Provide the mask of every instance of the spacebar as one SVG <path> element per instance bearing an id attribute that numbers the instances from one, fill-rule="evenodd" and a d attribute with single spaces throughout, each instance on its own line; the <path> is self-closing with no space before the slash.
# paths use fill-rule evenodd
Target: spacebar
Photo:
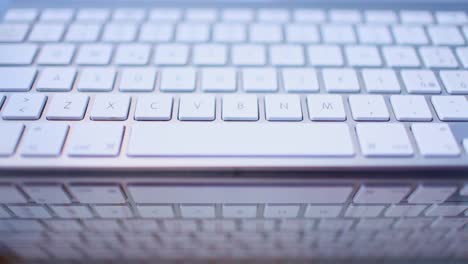
<path id="1" fill-rule="evenodd" d="M 127 155 L 132 157 L 159 156 L 202 157 L 207 156 L 220 157 L 249 157 L 254 156 L 275 157 L 312 156 L 316 157 L 341 156 L 354 156 L 354 149 L 349 128 L 346 124 L 304 123 L 227 123 L 137 123 L 132 126 Z"/>

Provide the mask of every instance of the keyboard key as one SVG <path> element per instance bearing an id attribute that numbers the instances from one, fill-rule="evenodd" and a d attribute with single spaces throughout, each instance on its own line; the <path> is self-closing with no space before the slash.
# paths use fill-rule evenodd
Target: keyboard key
<path id="1" fill-rule="evenodd" d="M 145 65 L 148 63 L 151 49 L 149 45 L 143 44 L 122 44 L 117 48 L 114 62 L 118 65 Z"/>
<path id="2" fill-rule="evenodd" d="M 227 62 L 227 49 L 225 45 L 215 44 L 199 44 L 194 46 L 193 51 L 193 64 L 197 65 L 208 66 L 212 66 L 225 65 Z"/>
<path id="3" fill-rule="evenodd" d="M 318 80 L 316 71 L 312 69 L 300 68 L 284 68 L 282 71 L 283 86 L 286 91 L 291 93 L 302 92 L 319 92 L 319 87 Z"/>
<path id="4" fill-rule="evenodd" d="M 445 202 L 448 198 L 456 192 L 457 188 L 454 186 L 426 186 L 422 185 L 417 187 L 417 188 L 408 198 L 408 203 L 415 204 L 428 204 L 441 203 Z"/>
<path id="5" fill-rule="evenodd" d="M 137 206 L 137 209 L 141 217 L 146 218 L 173 218 L 174 216 L 174 212 L 172 206 L 166 205 L 159 205 L 155 206 Z"/>
<path id="6" fill-rule="evenodd" d="M 214 218 L 215 216 L 215 210 L 214 206 L 206 205 L 183 205 L 180 207 L 181 211 L 181 216 L 185 218 Z"/>
<path id="7" fill-rule="evenodd" d="M 171 203 L 194 204 L 208 204 L 212 203 L 223 204 L 239 204 L 237 205 L 262 203 L 275 204 L 300 204 L 304 203 L 321 204 L 340 204 L 346 202 L 352 192 L 353 188 L 349 186 L 320 186 L 268 187 L 247 187 L 243 186 L 239 187 L 233 186 L 228 187 L 224 186 L 208 186 L 205 188 L 199 188 L 199 186 L 188 186 L 180 187 L 157 185 L 149 185 L 134 185 L 129 187 L 129 191 L 137 204 L 167 204 L 169 200 Z M 244 192 L 242 196 L 237 195 L 240 191 Z M 146 126 L 150 123 L 140 123 Z M 238 125 L 244 125 L 240 123 L 235 123 Z M 185 124 L 194 124 L 192 123 L 182 123 Z"/>
<path id="8" fill-rule="evenodd" d="M 115 219 L 122 218 L 130 218 L 134 215 L 128 206 L 114 205 L 102 205 L 100 206 L 94 206 L 94 210 L 96 211 L 97 215 L 101 217 L 102 218 L 117 218 Z"/>
<path id="9" fill-rule="evenodd" d="M 428 27 L 428 32 L 431 38 L 434 45 L 462 45 L 466 42 L 465 41 L 458 28 L 450 26 L 430 26 L 432 27 Z"/>
<path id="10" fill-rule="evenodd" d="M 319 41 L 320 41 L 320 37 L 318 29 L 315 25 L 305 24 L 301 24 L 297 23 L 299 24 L 293 24 L 285 25 L 285 27 L 286 41 L 290 43 L 295 43 L 304 44 L 315 43 Z"/>
<path id="11" fill-rule="evenodd" d="M 128 68 L 121 70 L 120 83 L 119 90 L 122 92 L 150 92 L 154 90 L 156 79 L 156 70 L 152 68 Z"/>
<path id="12" fill-rule="evenodd" d="M 218 24 L 215 24 L 213 28 L 213 41 L 215 42 L 219 42 L 236 43 L 245 42 L 247 38 L 246 26 L 242 24 L 232 23 L 222 23 Z"/>
<path id="13" fill-rule="evenodd" d="M 297 123 L 293 124 L 285 123 L 280 124 L 272 123 L 237 123 L 233 122 L 213 123 L 206 124 L 185 122 L 170 125 L 153 123 L 138 123 L 133 126 L 127 155 L 132 156 L 350 156 L 355 154 L 348 126 L 344 124 L 317 124 L 313 126 Z M 281 135 L 286 135 L 291 133 L 297 136 L 288 139 L 288 144 L 274 144 Z M 235 137 L 233 133 L 247 135 L 248 137 Z M 305 135 L 310 140 L 304 141 L 301 135 Z M 155 134 L 164 135 L 164 137 L 154 137 Z M 173 144 L 177 138 L 178 144 Z M 206 145 L 207 139 L 211 144 Z M 192 131 L 189 135 L 185 131 Z"/>
<path id="14" fill-rule="evenodd" d="M 112 20 L 117 21 L 124 21 L 139 22 L 145 19 L 146 13 L 147 12 L 143 9 L 139 8 L 119 8 L 115 10 L 114 11 L 112 15 Z"/>
<path id="15" fill-rule="evenodd" d="M 21 42 L 25 39 L 29 29 L 29 25 L 28 24 L 18 23 L 6 23 L 4 24 L 0 24 L 0 42 Z"/>
<path id="16" fill-rule="evenodd" d="M 245 92 L 274 92 L 278 90 L 278 85 L 277 74 L 274 68 L 244 68 L 242 71 L 242 86 Z"/>
<path id="17" fill-rule="evenodd" d="M 394 33 L 395 40 L 398 44 L 421 45 L 427 44 L 430 42 L 429 41 L 423 28 L 424 27 L 412 25 L 414 26 L 402 25 L 396 25 L 392 27 L 393 35 Z"/>
<path id="18" fill-rule="evenodd" d="M 106 65 L 110 63 L 111 55 L 113 50 L 111 45 L 103 44 L 86 44 L 81 46 L 77 55 L 76 59 L 76 63 L 80 65 Z"/>
<path id="19" fill-rule="evenodd" d="M 92 108 L 90 116 L 92 120 L 99 121 L 122 121 L 127 119 L 129 111 L 131 99 L 129 96 L 123 95 L 97 95 L 95 98 L 93 107 Z"/>
<path id="20" fill-rule="evenodd" d="M 97 23 L 86 23 L 80 22 L 82 23 L 76 22 L 78 23 L 71 23 L 65 35 L 65 41 L 70 42 L 94 42 L 98 40 L 101 31 L 102 25 Z"/>
<path id="21" fill-rule="evenodd" d="M 247 95 L 243 94 L 241 95 L 227 95 L 223 96 L 222 103 L 222 117 L 224 121 L 257 121 L 259 118 L 258 100 L 256 95 Z"/>
<path id="22" fill-rule="evenodd" d="M 45 68 L 40 72 L 36 86 L 36 91 L 61 92 L 66 92 L 71 90 L 73 86 L 74 80 L 75 82 L 76 71 L 74 68 L 64 67 L 48 67 L 50 68 Z"/>
<path id="23" fill-rule="evenodd" d="M 83 68 L 80 73 L 79 80 L 77 86 L 78 91 L 83 92 L 105 92 L 112 91 L 113 89 L 116 76 L 115 70 L 111 68 Z"/>
<path id="24" fill-rule="evenodd" d="M 380 95 L 351 95 L 349 98 L 349 102 L 352 113 L 354 120 L 359 121 L 388 121 L 390 118 L 389 112 L 388 112 L 384 98 Z"/>
<path id="25" fill-rule="evenodd" d="M 363 69 L 362 72 L 364 83 L 368 92 L 371 93 L 401 93 L 401 88 L 398 79 L 394 71 L 389 69 Z"/>
<path id="26" fill-rule="evenodd" d="M 32 63 L 37 51 L 37 45 L 31 44 L 0 44 L 0 50 L 3 50 L 0 54 L 0 65 L 28 65 Z"/>
<path id="27" fill-rule="evenodd" d="M 234 65 L 257 66 L 261 66 L 266 64 L 266 51 L 265 47 L 261 45 L 256 45 L 247 44 L 243 45 L 234 45 L 232 49 L 232 62 Z"/>
<path id="28" fill-rule="evenodd" d="M 309 61 L 311 65 L 316 66 L 340 66 L 344 64 L 344 60 L 342 55 L 341 50 L 338 46 L 330 45 L 314 45 L 308 47 L 308 51 Z"/>
<path id="29" fill-rule="evenodd" d="M 82 185 L 74 184 L 69 187 L 72 195 L 81 203 L 86 204 L 120 204 L 125 203 L 125 198 L 120 187 L 117 185 Z"/>
<path id="30" fill-rule="evenodd" d="M 136 24 L 130 23 L 114 22 L 113 22 L 106 24 L 106 25 L 104 29 L 102 37 L 102 41 L 107 42 L 129 42 L 134 41 L 136 37 L 138 32 L 138 28 Z"/>
<path id="31" fill-rule="evenodd" d="M 390 32 L 386 26 L 376 25 L 358 25 L 357 28 L 357 32 L 360 42 L 364 44 L 388 44 L 392 43 L 392 37 L 390 33 Z"/>
<path id="32" fill-rule="evenodd" d="M 81 223 L 75 220 L 60 220 L 55 219 L 51 220 L 45 221 L 46 225 L 51 229 L 57 232 L 77 232 L 82 231 L 83 227 L 82 229 Z M 66 255 L 69 255 L 67 251 Z"/>
<path id="33" fill-rule="evenodd" d="M 11 206 L 7 207 L 13 212 L 13 214 L 20 218 L 26 218 L 43 219 L 47 219 L 52 217 L 48 211 L 42 206 L 34 205 L 29 205 L 27 206 Z"/>
<path id="34" fill-rule="evenodd" d="M 432 96 L 431 100 L 435 110 L 440 120 L 445 121 L 468 121 L 468 103 L 467 99 L 463 96 Z"/>
<path id="35" fill-rule="evenodd" d="M 266 119 L 270 121 L 302 121 L 302 110 L 300 101 L 300 97 L 296 95 L 266 95 L 265 98 L 265 107 Z"/>
<path id="36" fill-rule="evenodd" d="M 353 202 L 360 204 L 389 204 L 400 203 L 406 196 L 410 191 L 410 187 L 406 186 L 362 186 L 359 190 L 354 197 Z"/>
<path id="37" fill-rule="evenodd" d="M 468 71 L 440 71 L 440 76 L 448 93 L 453 94 L 468 94 Z"/>
<path id="38" fill-rule="evenodd" d="M 10 96 L 8 101 L 3 111 L 2 115 L 3 119 L 8 120 L 36 120 L 40 118 L 43 109 L 46 103 L 47 97 L 43 95 L 39 94 L 15 94 Z"/>
<path id="39" fill-rule="evenodd" d="M 370 67 L 375 66 L 381 66 L 382 62 L 377 48 L 370 46 L 346 46 L 345 49 L 347 60 L 350 66 L 366 66 Z"/>
<path id="40" fill-rule="evenodd" d="M 269 51 L 271 63 L 274 66 L 301 66 L 305 64 L 305 59 L 302 47 L 297 45 L 271 45 Z"/>
<path id="41" fill-rule="evenodd" d="M 26 92 L 30 90 L 36 76 L 37 72 L 35 68 L 17 67 L 0 67 L 0 92 Z M 16 78 L 11 78 L 11 76 L 16 76 Z"/>
<path id="42" fill-rule="evenodd" d="M 149 16 L 149 20 L 152 21 L 157 21 L 159 22 L 164 21 L 171 22 L 175 22 L 181 19 L 182 15 L 182 13 L 180 9 L 174 8 L 154 8 L 156 9 L 152 9 Z"/>
<path id="43" fill-rule="evenodd" d="M 401 95 L 393 95 L 390 99 L 395 116 L 398 121 L 432 121 L 432 114 L 429 108 L 425 98 L 423 96 Z"/>
<path id="44" fill-rule="evenodd" d="M 404 83 L 406 87 L 407 92 L 411 94 L 437 94 L 441 93 L 441 88 L 437 79 L 435 75 L 432 71 L 428 70 L 402 70 L 401 75 Z"/>
<path id="45" fill-rule="evenodd" d="M 137 102 L 135 113 L 135 120 L 142 121 L 166 121 L 171 119 L 172 114 L 173 98 L 169 95 L 160 94 L 158 95 L 153 95 L 149 96 L 147 95 L 138 97 Z"/>
<path id="46" fill-rule="evenodd" d="M 423 61 L 426 66 L 430 68 L 455 68 L 459 65 L 453 53 L 449 48 L 445 47 L 423 47 L 419 49 Z"/>
<path id="47" fill-rule="evenodd" d="M 68 148 L 68 155 L 73 157 L 80 156 L 94 156 L 98 157 L 111 156 L 117 156 L 119 153 L 124 131 L 124 127 L 119 124 L 99 124 L 95 123 L 93 124 L 80 124 L 75 126 L 70 138 Z"/>
<path id="48" fill-rule="evenodd" d="M 203 22 L 212 22 L 216 20 L 217 20 L 218 14 L 216 9 L 206 8 L 190 8 L 186 10 L 185 16 L 185 20 L 192 22 L 192 21 Z"/>
<path id="49" fill-rule="evenodd" d="M 436 216 L 434 217 L 445 216 L 447 217 L 452 216 L 456 216 L 462 213 L 467 209 L 468 209 L 468 205 L 464 205 L 462 204 L 458 205 L 440 204 L 435 204 L 428 208 L 425 213 L 425 216 Z"/>
<path id="50" fill-rule="evenodd" d="M 430 24 L 434 22 L 434 19 L 431 13 L 432 12 L 427 11 L 415 10 L 404 10 L 400 12 L 401 23 L 404 24 Z"/>
<path id="51" fill-rule="evenodd" d="M 468 196 L 468 185 L 466 185 L 460 190 L 459 194 L 462 196 Z"/>
<path id="52" fill-rule="evenodd" d="M 141 26 L 141 28 L 139 36 L 139 40 L 143 42 L 152 42 L 150 43 L 159 42 L 168 42 L 173 39 L 174 31 L 174 25 L 170 24 L 165 24 L 161 23 L 161 24 L 150 22 L 152 23 L 146 23 Z"/>
<path id="53" fill-rule="evenodd" d="M 179 108 L 179 120 L 184 121 L 211 121 L 215 119 L 216 105 L 215 101 L 215 97 L 211 95 L 183 95 L 180 97 Z"/>
<path id="54" fill-rule="evenodd" d="M 58 156 L 61 154 L 63 145 L 69 129 L 68 125 L 61 123 L 44 123 L 42 124 L 35 124 L 28 126 L 28 127 L 24 136 L 20 151 L 22 156 L 31 157 L 49 157 Z"/>
<path id="55" fill-rule="evenodd" d="M 329 24 L 327 25 L 323 25 L 321 29 L 322 29 L 322 36 L 324 43 L 339 44 L 351 44 L 356 42 L 356 37 L 353 29 L 351 25 L 337 25 Z"/>
<path id="56" fill-rule="evenodd" d="M 388 124 L 360 123 L 356 125 L 356 130 L 363 155 L 369 157 L 380 157 L 403 156 L 411 156 L 414 154 L 412 146 L 404 126 L 398 123 Z M 378 199 L 369 199 L 373 201 L 378 201 Z M 356 197 L 354 202 L 357 202 Z"/>
<path id="57" fill-rule="evenodd" d="M 425 210 L 427 206 L 425 205 L 413 205 L 399 204 L 397 205 L 392 205 L 386 210 L 385 215 L 387 217 L 400 217 L 398 218 L 405 217 L 417 217 Z"/>
<path id="58" fill-rule="evenodd" d="M 224 218 L 255 218 L 257 215 L 257 205 L 223 205 L 222 209 Z"/>
<path id="59" fill-rule="evenodd" d="M 196 82 L 196 73 L 195 69 L 191 68 L 165 68 L 161 70 L 161 75 L 160 90 L 164 92 L 190 92 L 195 90 Z"/>
<path id="60" fill-rule="evenodd" d="M 81 8 L 78 12 L 76 16 L 76 20 L 81 21 L 82 21 L 103 22 L 109 19 L 110 15 L 110 10 L 103 8 Z"/>
<path id="61" fill-rule="evenodd" d="M 177 26 L 176 33 L 176 42 L 193 43 L 199 43 L 208 41 L 210 36 L 210 28 L 208 24 L 199 23 L 195 23 L 191 22 L 193 23 L 181 23 Z"/>
<path id="62" fill-rule="evenodd" d="M 383 211 L 385 207 L 380 205 L 349 205 L 345 212 L 345 216 L 348 217 L 356 218 L 377 217 Z"/>
<path id="63" fill-rule="evenodd" d="M 253 10 L 246 8 L 227 8 L 223 10 L 222 11 L 221 18 L 223 21 L 230 22 L 249 22 L 253 20 L 254 18 L 254 14 Z"/>
<path id="64" fill-rule="evenodd" d="M 2 123 L 0 126 L 0 130 L 2 131 L 2 135 L 0 138 L 0 157 L 9 156 L 13 155 L 19 142 L 19 140 L 22 134 L 24 129 L 24 125 L 20 124 L 8 123 Z M 14 192 L 8 188 L 5 190 L 4 186 L 0 186 L 1 193 L 9 193 Z M 9 200 L 5 198 L 6 196 L 0 195 L 0 201 L 3 203 L 8 203 Z M 16 195 L 12 194 L 11 197 L 17 197 Z M 14 203 L 16 200 L 12 199 Z M 7 201 L 3 201 L 6 199 Z"/>
<path id="65" fill-rule="evenodd" d="M 343 100 L 340 95 L 324 95 L 311 95 L 307 96 L 307 101 L 309 116 L 312 121 L 342 121 L 346 120 L 346 114 L 344 109 Z"/>
<path id="66" fill-rule="evenodd" d="M 37 64 L 48 65 L 67 65 L 71 63 L 72 58 L 74 54 L 75 49 L 74 45 L 66 44 L 47 44 L 42 47 L 40 54 L 37 59 Z"/>
<path id="67" fill-rule="evenodd" d="M 294 20 L 297 22 L 315 23 L 324 22 L 326 19 L 326 14 L 323 10 L 319 9 L 316 9 L 305 8 L 301 9 L 298 9 L 294 10 Z"/>
<path id="68" fill-rule="evenodd" d="M 7 11 L 4 16 L 4 21 L 11 22 L 31 22 L 35 20 L 38 16 L 40 12 L 36 9 L 32 8 L 12 8 Z"/>
<path id="69" fill-rule="evenodd" d="M 425 123 L 419 124 L 413 124 L 411 128 L 417 144 L 421 153 L 425 157 L 450 157 L 457 156 L 461 153 L 458 145 L 448 125 L 447 124 Z"/>
<path id="70" fill-rule="evenodd" d="M 296 218 L 299 212 L 300 206 L 298 205 L 268 205 L 265 207 L 264 216 L 266 218 Z"/>
<path id="71" fill-rule="evenodd" d="M 323 69 L 322 73 L 326 90 L 331 93 L 354 92 L 360 92 L 360 86 L 357 77 L 355 69 L 347 68 L 349 69 Z"/>
<path id="72" fill-rule="evenodd" d="M 65 31 L 65 27 L 63 24 L 57 23 L 38 23 L 33 26 L 33 27 L 30 34 L 29 35 L 29 41 L 36 42 L 57 42 L 61 40 L 63 35 Z"/>
<path id="73" fill-rule="evenodd" d="M 464 47 L 458 47 L 456 50 L 457 55 L 462 64 L 464 68 L 468 68 L 468 48 Z"/>
<path id="74" fill-rule="evenodd" d="M 280 25 L 272 24 L 268 24 L 264 23 L 266 24 L 251 24 L 249 28 L 249 38 L 250 42 L 255 43 L 275 43 L 282 42 L 283 40 L 283 36 L 282 32 L 281 27 Z"/>
<path id="75" fill-rule="evenodd" d="M 215 68 L 205 68 L 201 70 L 201 80 L 200 82 L 201 90 L 205 92 L 232 92 L 236 91 L 237 87 L 237 71 L 233 68 Z"/>
<path id="76" fill-rule="evenodd" d="M 290 18 L 290 15 L 288 10 L 286 9 L 272 8 L 261 8 L 263 9 L 259 9 L 257 15 L 257 19 L 262 22 L 281 23 L 288 22 Z"/>
<path id="77" fill-rule="evenodd" d="M 362 18 L 360 12 L 356 10 L 346 9 L 333 9 L 329 11 L 329 18 L 331 22 L 342 23 L 357 23 L 361 22 Z"/>
<path id="78" fill-rule="evenodd" d="M 43 23 L 45 21 L 50 22 L 69 22 L 73 17 L 74 13 L 73 9 L 63 8 L 48 8 L 43 10 L 41 14 L 40 19 Z"/>
<path id="79" fill-rule="evenodd" d="M 383 55 L 388 66 L 391 67 L 416 67 L 420 66 L 420 62 L 418 56 L 415 51 L 413 47 L 397 46 L 387 46 L 382 48 Z"/>
<path id="80" fill-rule="evenodd" d="M 442 24 L 457 25 L 462 25 L 467 23 L 468 22 L 468 18 L 466 14 L 462 11 L 438 11 L 437 13 L 436 11 L 436 16 L 438 23 Z"/>
<path id="81" fill-rule="evenodd" d="M 41 184 L 36 184 L 32 185 L 27 185 L 22 188 L 28 195 L 30 197 L 37 203 L 44 204 L 67 204 L 71 203 L 70 199 L 67 193 L 66 193 L 61 185 Z"/>
<path id="82" fill-rule="evenodd" d="M 184 65 L 188 62 L 189 52 L 189 46 L 182 44 L 161 44 L 156 47 L 154 58 L 154 63 L 158 65 Z"/>
<path id="83" fill-rule="evenodd" d="M 92 218 L 93 216 L 92 212 L 91 212 L 87 206 L 81 205 L 68 205 L 64 206 L 60 205 L 52 205 L 51 208 L 52 210 L 58 217 L 63 218 L 72 218 L 83 219 Z"/>
<path id="84" fill-rule="evenodd" d="M 370 23 L 383 24 L 393 24 L 397 22 L 398 20 L 397 14 L 393 11 L 391 10 L 369 10 L 364 12 L 366 22 Z"/>
<path id="85" fill-rule="evenodd" d="M 340 205 L 309 205 L 306 210 L 304 217 L 309 218 L 337 218 L 340 214 L 342 210 L 342 206 Z"/>

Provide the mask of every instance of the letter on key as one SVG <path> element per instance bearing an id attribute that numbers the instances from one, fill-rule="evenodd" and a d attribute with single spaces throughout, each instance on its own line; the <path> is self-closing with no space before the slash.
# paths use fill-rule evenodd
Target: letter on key
<path id="1" fill-rule="evenodd" d="M 130 105 L 131 97 L 124 95 L 97 95 L 95 99 L 93 107 L 91 111 L 91 120 L 117 120 L 121 121 L 127 119 Z"/>
<path id="2" fill-rule="evenodd" d="M 69 156 L 117 156 L 119 153 L 124 131 L 124 126 L 119 124 L 100 124 L 95 123 L 91 124 L 81 124 L 77 125 L 72 129 L 72 133 L 69 140 L 68 153 Z"/>

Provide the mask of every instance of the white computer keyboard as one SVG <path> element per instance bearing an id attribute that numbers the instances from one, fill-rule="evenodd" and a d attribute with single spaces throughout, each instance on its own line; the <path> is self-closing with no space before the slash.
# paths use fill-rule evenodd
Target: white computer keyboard
<path id="1" fill-rule="evenodd" d="M 184 157 L 256 157 L 345 158 L 359 160 L 363 166 L 370 157 L 396 158 L 407 165 L 451 165 L 466 166 L 468 145 L 468 80 L 467 15 L 459 11 L 369 10 L 269 9 L 191 9 L 157 8 L 149 10 L 130 9 L 12 9 L 7 11 L 0 26 L 0 94 L 1 112 L 0 163 L 13 166 L 40 165 L 56 160 L 65 167 L 81 161 L 77 158 L 118 157 L 129 166 L 139 158 Z M 50 161 L 34 161 L 39 157 Z"/>

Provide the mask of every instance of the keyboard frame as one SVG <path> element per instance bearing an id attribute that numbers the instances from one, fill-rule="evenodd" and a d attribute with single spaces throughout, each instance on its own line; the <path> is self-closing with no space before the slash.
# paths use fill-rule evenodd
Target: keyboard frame
<path id="1" fill-rule="evenodd" d="M 17 152 L 12 158 L 0 159 L 0 170 L 4 176 L 8 170 L 21 171 L 65 171 L 69 170 L 78 171 L 110 171 L 114 172 L 123 170 L 135 172 L 162 171 L 224 171 L 228 172 L 243 171 L 404 171 L 408 170 L 415 171 L 447 170 L 464 173 L 468 172 L 468 156 L 465 152 L 461 158 L 423 158 L 418 154 L 412 158 L 364 158 L 359 152 L 354 158 L 331 158 L 283 157 L 268 158 L 256 157 L 236 157 L 170 158 L 133 158 L 125 156 L 129 134 L 126 130 L 120 157 L 104 158 L 73 158 L 63 155 L 59 158 L 21 158 Z M 467 6 L 460 1 L 453 2 L 439 1 L 429 7 L 416 1 L 395 4 L 384 1 L 355 1 L 339 1 L 331 3 L 320 0 L 318 1 L 298 1 L 294 1 L 294 7 L 340 8 L 367 8 L 413 9 L 422 8 L 428 10 L 468 10 Z M 42 1 L 17 0 L 10 2 L 0 0 L 0 16 L 7 8 L 20 7 L 34 7 L 38 8 L 51 7 L 108 7 L 106 0 L 98 1 L 58 1 L 54 0 Z M 174 3 L 170 1 L 158 1 L 158 6 L 193 7 L 234 7 L 245 6 L 254 8 L 263 7 L 291 7 L 290 3 L 283 1 L 272 1 L 268 5 L 254 1 L 247 3 L 239 3 L 219 1 L 205 1 L 195 4 L 188 1 L 178 1 Z M 154 1 L 122 1 L 118 0 L 114 7 L 154 7 Z M 127 125 L 132 124 L 135 105 L 133 103 L 128 120 L 119 123 Z M 32 121 L 17 121 L 25 124 L 39 122 L 45 119 L 44 114 L 40 120 Z M 355 135 L 352 139 L 357 150 L 358 143 Z M 91 122 L 88 112 L 83 122 Z M 260 102 L 260 116 L 264 116 L 262 104 Z M 349 107 L 345 107 L 347 116 L 351 116 Z M 349 118 L 347 124 L 357 123 Z M 220 112 L 218 102 L 217 107 L 218 118 Z M 303 122 L 312 122 L 305 117 Z M 131 96 L 139 94 L 126 93 Z M 119 93 L 115 89 L 112 93 Z M 218 119 L 215 122 L 224 122 Z M 268 122 L 264 119 L 259 122 Z M 393 115 L 390 121 L 394 121 Z M 169 122 L 180 122 L 176 120 Z M 177 114 L 176 110 L 173 115 Z"/>

